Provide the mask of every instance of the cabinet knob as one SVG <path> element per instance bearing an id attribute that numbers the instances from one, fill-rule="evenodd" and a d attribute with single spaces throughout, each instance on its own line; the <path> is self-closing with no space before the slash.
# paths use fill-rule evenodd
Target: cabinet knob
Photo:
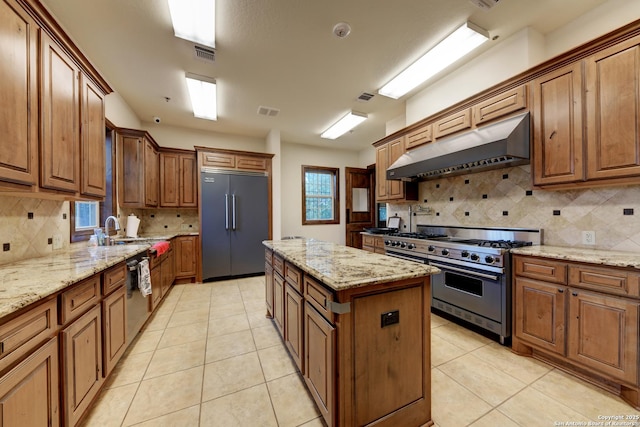
<path id="1" fill-rule="evenodd" d="M 559 293 L 564 293 L 564 289 L 560 288 L 558 290 Z"/>
<path id="2" fill-rule="evenodd" d="M 573 297 L 574 296 L 578 296 L 578 293 L 576 292 L 572 292 Z"/>

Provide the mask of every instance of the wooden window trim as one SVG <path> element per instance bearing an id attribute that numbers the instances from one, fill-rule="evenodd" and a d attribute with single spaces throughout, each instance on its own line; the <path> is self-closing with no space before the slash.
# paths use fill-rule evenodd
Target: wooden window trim
<path id="1" fill-rule="evenodd" d="M 336 224 L 340 224 L 340 216 L 339 173 L 339 169 L 337 168 L 317 166 L 302 165 L 302 172 L 301 176 L 302 186 L 302 225 L 313 225 Z M 333 176 L 333 220 L 307 220 L 306 215 L 306 191 L 305 178 L 306 172 L 330 172 Z"/>

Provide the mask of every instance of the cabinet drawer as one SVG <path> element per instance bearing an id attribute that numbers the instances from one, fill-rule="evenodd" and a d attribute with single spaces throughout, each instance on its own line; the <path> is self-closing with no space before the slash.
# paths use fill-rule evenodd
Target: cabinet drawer
<path id="1" fill-rule="evenodd" d="M 569 265 L 569 285 L 610 293 L 633 296 L 640 296 L 639 289 L 640 276 L 634 273 L 616 269 L 592 267 L 576 265 Z"/>
<path id="2" fill-rule="evenodd" d="M 69 290 L 64 292 L 60 295 L 60 324 L 65 324 L 84 313 L 88 309 L 96 304 L 100 299 L 100 275 L 96 274 L 90 278 L 85 280 L 74 286 Z"/>
<path id="3" fill-rule="evenodd" d="M 126 267 L 126 263 L 123 262 L 112 268 L 103 273 L 103 290 L 102 292 L 103 296 L 109 295 L 112 292 L 124 286 L 126 279 L 127 270 Z"/>
<path id="4" fill-rule="evenodd" d="M 446 117 L 437 121 L 434 126 L 434 135 L 436 139 L 471 127 L 471 111 L 469 108 Z"/>
<path id="5" fill-rule="evenodd" d="M 432 141 L 432 124 L 428 124 L 417 129 L 411 132 L 406 135 L 405 143 L 405 147 L 407 150 L 418 146 Z"/>
<path id="6" fill-rule="evenodd" d="M 553 283 L 563 284 L 567 284 L 567 264 L 543 259 L 516 256 L 514 259 L 515 265 L 515 275 L 520 276 L 527 277 Z"/>
<path id="7" fill-rule="evenodd" d="M 54 335 L 57 327 L 57 308 L 56 299 L 51 300 L 32 309 L 0 326 L 0 372 L 20 359 L 34 349 L 44 341 Z"/>
<path id="8" fill-rule="evenodd" d="M 383 238 L 369 235 L 363 235 L 363 246 L 368 246 L 375 247 L 377 246 L 379 241 L 381 242 Z"/>
<path id="9" fill-rule="evenodd" d="M 238 155 L 236 158 L 236 165 L 237 169 L 249 170 L 258 171 L 267 171 L 267 159 L 247 156 Z"/>
<path id="10" fill-rule="evenodd" d="M 297 267 L 291 264 L 290 262 L 286 261 L 285 264 L 285 278 L 288 283 L 301 294 L 305 293 L 304 292 L 303 274 L 301 270 Z"/>
<path id="11" fill-rule="evenodd" d="M 236 156 L 232 154 L 224 153 L 203 152 L 202 159 L 202 166 L 232 168 L 236 168 Z"/>
<path id="12" fill-rule="evenodd" d="M 273 264 L 273 253 L 271 250 L 267 249 L 265 249 L 265 262 L 271 265 Z"/>
<path id="13" fill-rule="evenodd" d="M 517 88 L 509 90 L 473 106 L 473 120 L 476 125 L 481 124 L 506 115 L 513 112 L 526 108 L 526 86 L 523 85 Z"/>
<path id="14" fill-rule="evenodd" d="M 305 275 L 304 280 L 304 290 L 305 300 L 320 312 L 329 322 L 333 323 L 334 319 L 334 314 L 327 307 L 327 302 L 332 302 L 334 299 L 332 292 L 315 280 Z"/>
<path id="15" fill-rule="evenodd" d="M 273 266 L 274 270 L 278 272 L 280 275 L 284 277 L 284 261 L 282 257 L 277 254 L 274 253 L 273 258 Z"/>

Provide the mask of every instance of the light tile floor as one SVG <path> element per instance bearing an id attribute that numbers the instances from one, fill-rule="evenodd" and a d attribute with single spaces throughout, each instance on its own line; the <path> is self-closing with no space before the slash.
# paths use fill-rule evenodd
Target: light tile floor
<path id="1" fill-rule="evenodd" d="M 301 378 L 289 357 L 271 320 L 265 318 L 264 297 L 264 276 L 204 284 L 176 285 L 119 363 L 85 422 L 84 426 L 146 426 L 213 427 L 249 426 L 253 427 L 290 426 L 320 427 L 324 424 Z M 602 421 L 598 416 L 621 415 L 640 415 L 638 411 L 611 394 L 538 361 L 512 354 L 508 348 L 440 317 L 432 315 L 432 415 L 437 427 L 472 427 L 555 426 Z"/>

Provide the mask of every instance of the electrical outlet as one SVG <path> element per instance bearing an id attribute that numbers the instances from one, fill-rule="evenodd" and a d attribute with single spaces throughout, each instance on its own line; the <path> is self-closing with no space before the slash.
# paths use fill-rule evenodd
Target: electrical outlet
<path id="1" fill-rule="evenodd" d="M 62 236 L 58 234 L 57 234 L 53 236 L 53 245 L 52 249 L 55 250 L 62 249 Z"/>
<path id="2" fill-rule="evenodd" d="M 595 245 L 596 241 L 595 231 L 582 231 L 582 243 L 586 245 Z"/>

